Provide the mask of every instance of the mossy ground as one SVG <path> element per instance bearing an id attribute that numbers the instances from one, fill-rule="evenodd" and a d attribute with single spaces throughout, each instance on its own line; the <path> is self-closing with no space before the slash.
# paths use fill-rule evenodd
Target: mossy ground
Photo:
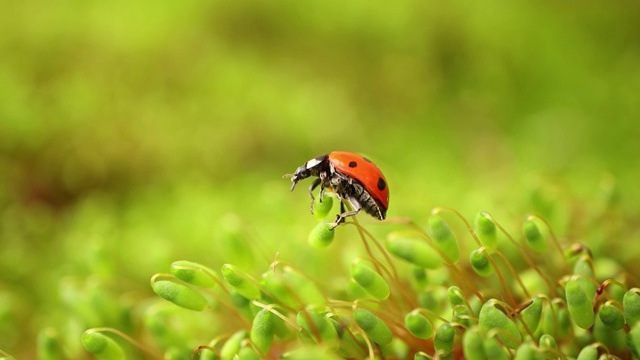
<path id="1" fill-rule="evenodd" d="M 258 276 L 276 257 L 311 276 L 328 294 L 346 290 L 350 263 L 364 251 L 353 228 L 339 232 L 330 247 L 320 250 L 308 246 L 306 237 L 317 221 L 308 212 L 308 199 L 303 189 L 289 194 L 287 181 L 280 178 L 310 158 L 335 149 L 366 153 L 384 172 L 391 188 L 390 219 L 409 218 L 424 227 L 433 206 L 450 206 L 471 220 L 479 210 L 487 210 L 516 237 L 527 214 L 537 213 L 549 222 L 563 245 L 586 243 L 604 270 L 596 273 L 604 279 L 626 272 L 631 286 L 638 277 L 638 241 L 640 128 L 637 95 L 640 84 L 640 32 L 634 17 L 640 10 L 636 2 L 559 4 L 530 1 L 513 4 L 446 4 L 411 1 L 393 6 L 363 2 L 177 2 L 172 4 L 115 2 L 53 3 L 36 0 L 11 4 L 0 15 L 0 275 L 0 348 L 19 359 L 36 357 L 38 334 L 57 332 L 65 355 L 74 358 L 87 356 L 78 339 L 90 327 L 112 326 L 149 342 L 144 314 L 150 309 L 175 321 L 181 337 L 166 337 L 177 346 L 196 347 L 226 328 L 212 317 L 166 311 L 149 286 L 150 275 L 167 269 L 174 260 L 192 260 L 216 269 L 229 262 Z M 361 215 L 361 224 L 379 238 L 402 225 L 380 223 Z M 542 254 L 534 259 L 555 276 L 564 272 Z M 465 233 L 458 223 L 453 231 Z"/>

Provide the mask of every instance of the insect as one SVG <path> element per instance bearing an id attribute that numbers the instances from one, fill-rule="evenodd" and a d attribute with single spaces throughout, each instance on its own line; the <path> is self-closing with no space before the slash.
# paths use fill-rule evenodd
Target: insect
<path id="1" fill-rule="evenodd" d="M 331 229 L 344 222 L 346 218 L 358 214 L 362 209 L 367 213 L 380 220 L 385 219 L 389 201 L 389 189 L 386 179 L 378 167 L 365 157 L 349 152 L 334 151 L 328 154 L 321 155 L 308 161 L 296 169 L 294 173 L 283 176 L 290 177 L 292 182 L 291 191 L 293 191 L 298 182 L 312 176 L 317 176 L 308 189 L 311 200 L 311 212 L 313 213 L 314 198 L 313 191 L 320 185 L 319 198 L 321 202 L 326 188 L 336 193 L 340 200 L 341 208 L 341 213 L 337 215 Z M 345 202 L 351 206 L 351 211 L 345 211 Z"/>

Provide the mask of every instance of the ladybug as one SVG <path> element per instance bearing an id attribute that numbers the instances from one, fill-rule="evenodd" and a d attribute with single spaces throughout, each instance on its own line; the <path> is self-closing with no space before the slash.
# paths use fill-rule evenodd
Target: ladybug
<path id="1" fill-rule="evenodd" d="M 314 158 L 297 168 L 294 173 L 285 175 L 291 178 L 292 184 L 290 189 L 292 192 L 299 181 L 312 176 L 319 177 L 309 186 L 309 195 L 311 199 L 311 212 L 313 213 L 314 198 L 313 191 L 320 185 L 319 199 L 322 200 L 325 189 L 329 188 L 335 192 L 341 201 L 341 213 L 337 215 L 332 229 L 344 222 L 346 218 L 358 214 L 362 209 L 367 213 L 380 220 L 385 220 L 389 202 L 389 189 L 386 179 L 378 167 L 365 157 L 349 152 L 335 151 Z M 352 210 L 345 212 L 345 202 L 349 204 Z"/>

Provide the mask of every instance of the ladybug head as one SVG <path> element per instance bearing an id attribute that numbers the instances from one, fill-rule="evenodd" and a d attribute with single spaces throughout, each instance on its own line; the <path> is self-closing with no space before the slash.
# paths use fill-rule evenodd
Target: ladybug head
<path id="1" fill-rule="evenodd" d="M 310 169 L 306 167 L 306 164 L 297 168 L 295 172 L 292 174 L 288 174 L 284 176 L 286 177 L 290 177 L 291 179 L 292 185 L 289 191 L 293 191 L 296 185 L 299 181 L 307 178 L 312 175 Z"/>
<path id="2" fill-rule="evenodd" d="M 327 154 L 319 156 L 308 161 L 303 165 L 298 167 L 293 174 L 287 174 L 283 176 L 284 178 L 291 177 L 292 185 L 289 191 L 293 191 L 293 190 L 298 182 L 311 176 L 319 176 L 319 174 L 325 167 L 327 163 Z"/>

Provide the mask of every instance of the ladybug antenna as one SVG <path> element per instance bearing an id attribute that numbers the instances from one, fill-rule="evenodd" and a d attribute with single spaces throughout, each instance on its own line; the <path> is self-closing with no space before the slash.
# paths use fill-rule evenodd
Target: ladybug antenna
<path id="1" fill-rule="evenodd" d="M 293 191 L 297 183 L 300 179 L 296 174 L 285 174 L 281 177 L 284 178 L 291 178 L 292 184 L 290 191 Z"/>

